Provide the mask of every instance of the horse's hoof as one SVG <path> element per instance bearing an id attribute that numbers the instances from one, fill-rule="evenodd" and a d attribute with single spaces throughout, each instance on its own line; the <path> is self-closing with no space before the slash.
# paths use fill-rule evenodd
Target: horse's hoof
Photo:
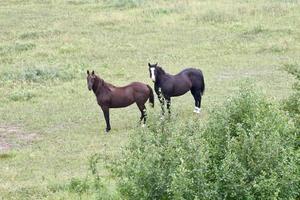
<path id="1" fill-rule="evenodd" d="M 194 113 L 199 114 L 200 114 L 201 109 L 197 107 L 195 107 L 194 112 Z"/>
<path id="2" fill-rule="evenodd" d="M 164 116 L 162 116 L 161 115 L 160 120 L 164 120 Z"/>
<path id="3" fill-rule="evenodd" d="M 108 132 L 112 129 L 107 129 L 106 127 L 105 132 L 108 133 L 110 133 Z"/>
<path id="4" fill-rule="evenodd" d="M 141 124 L 143 125 L 140 127 L 145 128 L 145 124 Z"/>

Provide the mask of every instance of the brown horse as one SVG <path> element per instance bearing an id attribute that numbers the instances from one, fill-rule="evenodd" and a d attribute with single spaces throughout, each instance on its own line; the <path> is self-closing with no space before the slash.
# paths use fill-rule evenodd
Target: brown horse
<path id="1" fill-rule="evenodd" d="M 144 120 L 143 121 L 143 127 L 146 122 L 146 109 L 145 104 L 148 99 L 153 108 L 154 106 L 154 97 L 152 88 L 148 85 L 138 82 L 133 82 L 126 86 L 122 87 L 117 87 L 111 84 L 106 82 L 94 73 L 93 70 L 91 74 L 87 69 L 87 81 L 88 89 L 93 91 L 96 97 L 97 101 L 103 112 L 106 122 L 106 132 L 109 132 L 111 128 L 110 124 L 109 113 L 109 108 L 117 108 L 126 107 L 134 103 L 136 103 L 141 113 L 140 121 Z"/>

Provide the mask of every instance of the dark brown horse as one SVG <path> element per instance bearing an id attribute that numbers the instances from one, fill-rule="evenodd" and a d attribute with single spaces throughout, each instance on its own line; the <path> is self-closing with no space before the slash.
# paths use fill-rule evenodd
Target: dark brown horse
<path id="1" fill-rule="evenodd" d="M 144 120 L 143 121 L 143 127 L 146 122 L 146 109 L 145 104 L 148 99 L 153 108 L 154 106 L 154 97 L 152 88 L 148 85 L 138 82 L 133 82 L 126 86 L 122 87 L 117 87 L 111 84 L 106 82 L 94 73 L 93 70 L 91 74 L 88 70 L 87 72 L 87 81 L 88 89 L 93 91 L 96 97 L 97 101 L 99 105 L 102 109 L 106 122 L 106 132 L 109 132 L 111 128 L 110 124 L 109 113 L 109 108 L 117 108 L 126 107 L 134 103 L 136 103 L 141 113 L 140 121 Z"/>

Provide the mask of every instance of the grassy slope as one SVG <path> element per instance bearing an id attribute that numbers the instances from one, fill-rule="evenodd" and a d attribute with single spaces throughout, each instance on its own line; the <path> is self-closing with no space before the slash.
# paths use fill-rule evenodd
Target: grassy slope
<path id="1" fill-rule="evenodd" d="M 106 80 L 117 85 L 123 85 L 132 81 L 141 81 L 152 85 L 148 75 L 147 62 L 159 62 L 169 73 L 175 73 L 186 66 L 200 67 L 204 71 L 207 87 L 203 102 L 203 119 L 209 109 L 221 102 L 237 88 L 238 81 L 248 78 L 257 84 L 271 98 L 280 99 L 289 94 L 292 81 L 288 75 L 278 69 L 284 64 L 299 62 L 300 44 L 300 5 L 298 1 L 282 1 L 278 0 L 260 1 L 198 1 L 194 0 L 145 2 L 135 7 L 119 7 L 114 3 L 108 4 L 102 1 L 82 0 L 50 0 L 46 1 L 36 0 L 1 0 L 0 8 L 0 125 L 19 126 L 25 134 L 36 133 L 36 140 L 31 144 L 5 153 L 9 155 L 0 157 L 0 195 L 4 198 L 23 198 L 28 197 L 56 199 L 60 197 L 73 199 L 75 195 L 64 190 L 53 193 L 50 189 L 53 185 L 69 183 L 72 177 L 85 178 L 88 158 L 96 152 L 112 157 L 118 155 L 121 146 L 125 144 L 128 136 L 135 128 L 139 113 L 135 106 L 120 110 L 114 110 L 111 114 L 112 132 L 108 136 L 103 133 L 105 125 L 103 117 L 92 93 L 88 92 L 86 87 L 85 72 L 87 68 L 94 69 Z M 192 96 L 188 94 L 173 101 L 173 111 L 182 118 L 197 120 L 191 113 L 193 106 Z M 50 75 L 61 72 L 56 78 L 33 82 L 28 81 L 28 69 L 44 69 Z M 157 105 L 155 111 L 160 112 Z M 139 2 L 128 0 L 124 2 Z M 20 77 L 26 81 L 19 81 Z"/>

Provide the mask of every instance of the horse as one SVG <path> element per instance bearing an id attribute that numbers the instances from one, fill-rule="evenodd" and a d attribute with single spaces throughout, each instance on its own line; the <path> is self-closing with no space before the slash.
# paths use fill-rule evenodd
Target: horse
<path id="1" fill-rule="evenodd" d="M 133 82 L 123 87 L 117 87 L 111 84 L 106 82 L 97 75 L 93 70 L 91 74 L 87 69 L 87 82 L 88 90 L 93 90 L 97 100 L 98 105 L 100 106 L 103 112 L 105 118 L 106 124 L 106 130 L 107 134 L 111 130 L 109 112 L 109 108 L 119 108 L 126 107 L 134 103 L 136 103 L 141 113 L 140 121 L 141 123 L 143 119 L 143 126 L 145 125 L 147 116 L 146 111 L 145 103 L 146 103 L 148 99 L 152 107 L 154 107 L 154 97 L 152 88 L 148 85 L 138 82 Z"/>
<path id="2" fill-rule="evenodd" d="M 163 116 L 165 112 L 164 107 L 166 100 L 169 115 L 172 113 L 170 108 L 171 104 L 171 97 L 180 96 L 190 91 L 194 98 L 195 103 L 195 107 L 194 112 L 199 114 L 201 109 L 201 100 L 205 90 L 205 86 L 203 74 L 201 70 L 193 68 L 187 68 L 175 75 L 172 75 L 165 72 L 162 67 L 158 66 L 158 63 L 154 64 L 148 63 L 150 77 L 154 83 L 154 89 L 157 95 L 160 102 Z"/>

